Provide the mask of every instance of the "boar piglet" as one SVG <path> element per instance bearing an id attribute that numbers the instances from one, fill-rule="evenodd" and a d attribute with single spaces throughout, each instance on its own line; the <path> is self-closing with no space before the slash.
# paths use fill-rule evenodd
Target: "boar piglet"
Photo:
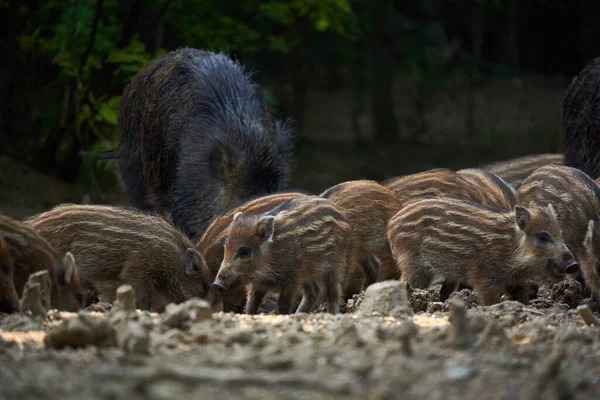
<path id="1" fill-rule="evenodd" d="M 501 212 L 473 203 L 450 199 L 427 199 L 407 206 L 392 218 L 388 227 L 388 236 L 395 260 L 401 271 L 402 279 L 413 288 L 427 288 L 435 277 L 442 277 L 448 281 L 469 285 L 474 288 L 481 304 L 488 305 L 498 302 L 504 292 L 515 298 L 525 302 L 523 287 L 528 279 L 539 276 L 559 281 L 568 273 L 577 272 L 577 265 L 563 240 L 558 219 L 552 206 L 529 209 L 516 205 L 513 212 Z"/>
<path id="2" fill-rule="evenodd" d="M 111 302 L 115 300 L 117 287 L 124 284 L 131 284 L 135 292 L 137 308 L 161 312 L 169 302 L 180 303 L 194 296 L 205 298 L 209 295 L 210 282 L 205 262 L 187 236 L 161 217 L 123 208 L 108 206 L 63 204 L 28 220 L 27 223 L 41 234 L 57 249 L 72 252 L 76 257 L 82 282 L 89 290 L 95 292 L 104 301 Z"/>
<path id="3" fill-rule="evenodd" d="M 584 241 L 590 220 L 596 220 L 600 214 L 600 190 L 595 182 L 583 172 L 575 168 L 564 166 L 546 166 L 536 170 L 523 181 L 517 192 L 517 203 L 527 207 L 532 207 L 538 204 L 552 204 L 557 213 L 566 245 L 581 266 L 581 271 L 577 274 L 577 278 L 587 290 L 588 282 L 584 278 L 585 273 L 583 269 L 590 267 L 588 263 L 584 261 L 587 257 Z"/>
<path id="4" fill-rule="evenodd" d="M 22 295 L 24 287 L 31 274 L 44 270 L 48 271 L 52 284 L 51 302 L 53 307 L 65 311 L 76 311 L 85 305 L 86 295 L 85 289 L 79 279 L 78 269 L 73 254 L 67 251 L 62 251 L 54 247 L 37 232 L 26 224 L 22 222 L 0 214 L 0 231 L 3 235 L 8 248 L 13 267 L 13 280 L 18 297 Z"/>
<path id="5" fill-rule="evenodd" d="M 386 233 L 386 227 L 390 218 L 402 208 L 402 204 L 389 189 L 373 181 L 365 180 L 356 180 L 341 183 L 326 190 L 321 196 L 332 201 L 345 216 L 353 231 L 354 245 L 353 244 L 355 265 L 349 266 L 347 285 L 345 292 L 345 298 L 349 298 L 374 282 L 391 278 L 395 269 Z M 392 263 L 382 263 L 392 259 Z"/>
<path id="6" fill-rule="evenodd" d="M 292 311 L 292 303 L 296 294 L 303 290 L 303 298 L 296 312 L 309 312 L 314 304 L 317 296 L 315 285 L 320 286 L 325 295 L 330 313 L 339 313 L 342 289 L 345 284 L 346 275 L 351 256 L 352 230 L 345 217 L 331 201 L 317 196 L 303 196 L 286 201 L 265 214 L 246 216 L 240 213 L 236 214 L 227 230 L 224 252 L 224 258 L 213 285 L 221 291 L 227 291 L 238 285 L 252 284 L 246 307 L 246 313 L 255 314 L 267 290 L 276 290 L 280 291 L 277 309 L 278 313 L 286 314 Z"/>
<path id="7" fill-rule="evenodd" d="M 206 262 L 208 269 L 210 281 L 214 281 L 223 259 L 226 230 L 236 213 L 240 212 L 247 216 L 261 214 L 271 210 L 285 201 L 305 195 L 304 193 L 296 192 L 284 192 L 263 196 L 250 200 L 218 217 L 214 218 L 196 245 L 196 247 L 203 256 Z M 214 301 L 213 306 L 217 309 L 220 301 L 224 312 L 242 312 L 246 301 L 246 288 L 240 285 L 238 288 L 227 291 L 214 296 Z"/>
<path id="8" fill-rule="evenodd" d="M 14 284 L 13 277 L 13 267 L 8 248 L 6 243 L 2 234 L 0 234 L 0 312 L 7 313 L 15 312 L 19 310 L 19 301 Z"/>

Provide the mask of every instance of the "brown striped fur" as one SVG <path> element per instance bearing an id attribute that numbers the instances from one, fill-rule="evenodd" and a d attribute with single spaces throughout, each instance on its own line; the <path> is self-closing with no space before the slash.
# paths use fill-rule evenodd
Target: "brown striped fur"
<path id="1" fill-rule="evenodd" d="M 383 182 L 383 185 L 393 192 L 396 198 L 405 206 L 411 203 L 427 198 L 438 197 L 451 198 L 469 201 L 476 201 L 480 197 L 464 179 L 455 171 L 444 168 L 437 168 L 431 170 L 395 178 Z"/>
<path id="2" fill-rule="evenodd" d="M 600 190 L 595 182 L 587 175 L 578 169 L 565 166 L 547 166 L 538 169 L 525 179 L 519 188 L 517 195 L 518 203 L 523 205 L 551 203 L 556 210 L 560 221 L 565 242 L 573 254 L 575 258 L 580 264 L 583 275 L 591 278 L 595 262 L 589 262 L 584 244 L 589 221 L 598 219 L 600 215 Z"/>
<path id="3" fill-rule="evenodd" d="M 245 215 L 255 215 L 264 213 L 271 210 L 285 201 L 305 195 L 304 193 L 296 192 L 286 192 L 263 196 L 249 201 L 241 205 L 214 219 L 204 233 L 196 245 L 196 247 L 204 257 L 208 268 L 210 281 L 214 281 L 223 259 L 224 249 L 223 242 L 225 238 L 227 228 L 230 224 L 234 216 L 237 212 L 241 212 Z M 232 311 L 242 312 L 246 296 L 246 289 L 241 285 L 240 287 L 221 294 L 221 296 L 214 296 L 221 299 L 223 303 L 223 311 L 227 312 Z"/>
<path id="4" fill-rule="evenodd" d="M 563 154 L 557 153 L 548 153 L 542 154 L 528 155 L 504 161 L 495 162 L 481 167 L 483 169 L 491 172 L 499 176 L 512 186 L 516 188 L 520 185 L 523 180 L 529 176 L 532 172 L 541 167 L 548 165 L 564 165 L 564 158 Z"/>
<path id="5" fill-rule="evenodd" d="M 85 286 L 96 292 L 101 299 L 110 302 L 115 301 L 116 289 L 123 284 L 131 284 L 134 290 L 138 308 L 161 312 L 169 302 L 179 303 L 195 296 L 206 297 L 210 286 L 207 268 L 201 255 L 186 236 L 162 218 L 132 210 L 109 206 L 62 204 L 47 212 L 31 218 L 26 222 L 44 237 L 58 250 L 72 252 L 78 260 L 80 276 Z"/>
<path id="6" fill-rule="evenodd" d="M 413 288 L 427 288 L 433 279 L 440 276 L 449 281 L 471 285 L 476 291 L 480 303 L 487 305 L 498 302 L 504 291 L 518 298 L 522 298 L 522 286 L 526 280 L 536 276 L 547 276 L 557 280 L 562 279 L 573 258 L 563 241 L 559 223 L 552 206 L 542 209 L 528 209 L 518 206 L 511 212 L 500 212 L 472 203 L 451 199 L 438 198 L 422 200 L 405 207 L 390 220 L 388 227 L 388 236 L 395 260 L 401 271 L 402 279 Z M 547 242 L 539 235 L 545 235 Z"/>
<path id="7" fill-rule="evenodd" d="M 19 311 L 19 299 L 15 287 L 13 279 L 13 267 L 9 252 L 8 246 L 4 239 L 3 235 L 0 232 L 0 312 L 6 313 L 10 313 Z"/>
<path id="8" fill-rule="evenodd" d="M 21 296 L 29 277 L 33 273 L 44 270 L 48 271 L 52 284 L 52 291 L 51 298 L 52 306 L 65 311 L 75 311 L 81 308 L 85 303 L 85 291 L 79 279 L 77 267 L 73 255 L 65 251 L 61 252 L 54 248 L 40 235 L 24 223 L 0 214 L 0 230 L 9 248 L 10 256 L 13 262 L 13 275 L 15 288 L 18 296 Z"/>
<path id="9" fill-rule="evenodd" d="M 294 296 L 302 290 L 305 294 L 296 312 L 309 312 L 315 302 L 317 294 L 313 284 L 321 285 L 327 300 L 329 313 L 339 313 L 341 290 L 345 283 L 347 267 L 351 257 L 352 231 L 345 217 L 331 201 L 317 196 L 303 196 L 286 201 L 267 213 L 259 215 L 236 214 L 227 230 L 223 262 L 213 285 L 225 291 L 236 285 L 252 283 L 251 294 L 247 302 L 246 310 L 247 314 L 255 314 L 267 290 L 280 290 L 277 312 L 286 314 L 291 311 Z"/>
<path id="10" fill-rule="evenodd" d="M 457 171 L 457 173 L 471 185 L 477 197 L 476 202 L 484 206 L 497 208 L 509 211 L 513 209 L 516 204 L 516 193 L 513 187 L 497 175 L 482 169 L 470 168 Z"/>
<path id="11" fill-rule="evenodd" d="M 396 269 L 394 264 L 386 234 L 386 226 L 390 218 L 402 208 L 402 204 L 390 190 L 374 181 L 364 180 L 356 180 L 343 183 L 333 186 L 320 195 L 332 201 L 345 216 L 353 231 L 355 254 L 353 258 L 355 262 L 350 268 L 348 282 L 345 292 L 345 297 L 349 298 L 376 281 L 389 279 L 393 276 Z M 380 261 L 387 261 L 387 264 L 380 265 Z M 373 257 L 376 253 L 378 258 Z"/>

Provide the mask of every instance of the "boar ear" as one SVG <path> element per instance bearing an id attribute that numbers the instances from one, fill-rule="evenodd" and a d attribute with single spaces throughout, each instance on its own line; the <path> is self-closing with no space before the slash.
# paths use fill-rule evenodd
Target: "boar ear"
<path id="1" fill-rule="evenodd" d="M 547 207 L 547 210 L 550 215 L 556 220 L 558 220 L 558 217 L 556 212 L 553 206 L 549 203 Z"/>
<path id="2" fill-rule="evenodd" d="M 518 227 L 523 230 L 528 223 L 530 219 L 531 216 L 529 211 L 525 208 L 521 206 L 517 205 L 514 207 L 515 215 L 515 219 Z"/>
<path id="3" fill-rule="evenodd" d="M 585 248 L 589 248 L 592 244 L 593 237 L 594 233 L 594 226 L 595 224 L 593 220 L 588 221 L 588 227 L 583 244 Z"/>
<path id="4" fill-rule="evenodd" d="M 257 232 L 259 237 L 264 241 L 272 241 L 274 232 L 274 216 L 264 216 L 260 218 L 258 225 L 258 230 Z"/>
<path id="5" fill-rule="evenodd" d="M 210 167 L 214 174 L 215 178 L 224 182 L 228 182 L 230 177 L 234 172 L 236 166 L 235 157 L 231 149 L 227 146 L 221 143 L 217 142 L 210 153 Z"/>
<path id="6" fill-rule="evenodd" d="M 185 269 L 185 275 L 190 276 L 195 275 L 201 273 L 201 270 L 204 263 L 204 258 L 196 249 L 192 248 L 188 248 L 186 252 L 187 263 Z"/>
<path id="7" fill-rule="evenodd" d="M 75 272 L 76 268 L 75 260 L 73 255 L 71 252 L 67 252 L 64 257 L 63 261 L 64 269 L 64 279 L 65 283 L 69 283 L 73 280 L 73 276 Z"/>

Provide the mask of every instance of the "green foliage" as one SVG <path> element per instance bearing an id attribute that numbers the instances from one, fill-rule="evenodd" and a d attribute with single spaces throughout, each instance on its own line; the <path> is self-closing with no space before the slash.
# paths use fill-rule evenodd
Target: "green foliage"
<path id="1" fill-rule="evenodd" d="M 31 116 L 30 126 L 39 131 L 31 135 L 37 146 L 34 152 L 49 146 L 55 146 L 50 151 L 57 163 L 71 153 L 73 146 L 80 142 L 84 150 L 99 150 L 115 146 L 118 141 L 118 110 L 123 88 L 138 72 L 154 59 L 174 48 L 187 46 L 231 53 L 242 56 L 271 54 L 284 57 L 308 41 L 310 32 L 329 33 L 349 38 L 352 13 L 349 0 L 186 0 L 151 0 L 143 2 L 140 10 L 131 8 L 140 2 L 132 0 L 50 0 L 19 5 L 18 16 L 26 23 L 20 24 L 14 38 L 18 46 L 19 72 L 35 78 L 31 92 L 23 95 L 30 108 L 22 113 Z M 264 100 L 268 106 L 278 106 L 279 101 L 273 92 L 264 91 Z M 140 22 L 131 31 L 132 11 Z M 8 11 L 8 2 L 0 0 L 0 8 Z M 161 12 L 165 4 L 169 4 L 166 13 Z M 159 38 L 158 31 L 165 32 L 164 38 Z"/>
<path id="2" fill-rule="evenodd" d="M 220 2 L 196 0 L 188 2 L 176 2 L 168 20 L 173 24 L 189 27 L 180 31 L 185 44 L 192 46 L 212 48 L 245 54 L 251 54 L 264 51 L 275 53 L 288 54 L 299 44 L 297 30 L 306 23 L 317 31 L 331 30 L 339 34 L 345 34 L 344 18 L 352 12 L 348 0 L 273 0 L 259 1 L 249 0 Z M 185 13 L 190 8 L 194 9 L 195 13 Z"/>

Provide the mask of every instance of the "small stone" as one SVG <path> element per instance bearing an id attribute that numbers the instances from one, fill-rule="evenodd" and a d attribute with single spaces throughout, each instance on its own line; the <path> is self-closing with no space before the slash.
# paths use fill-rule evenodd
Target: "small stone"
<path id="1" fill-rule="evenodd" d="M 191 324 L 210 319 L 212 318 L 212 309 L 207 301 L 196 298 L 192 298 L 181 304 L 174 304 L 172 303 L 167 306 L 163 315 L 162 323 L 167 326 L 180 329 L 187 329 Z"/>
<path id="2" fill-rule="evenodd" d="M 448 370 L 447 375 L 448 379 L 453 381 L 466 379 L 474 375 L 475 371 L 471 368 L 463 366 L 457 366 Z"/>
<path id="3" fill-rule="evenodd" d="M 122 323 L 116 332 L 117 345 L 124 351 L 128 353 L 147 354 L 150 343 L 150 334 L 144 329 L 140 323 L 133 321 L 127 321 Z"/>
<path id="4" fill-rule="evenodd" d="M 135 311 L 136 309 L 135 293 L 131 285 L 121 285 L 117 290 L 117 294 L 114 308 L 119 310 L 128 311 Z"/>
<path id="5" fill-rule="evenodd" d="M 150 398 L 159 400 L 162 399 L 178 399 L 185 398 L 188 392 L 185 386 L 179 383 L 171 381 L 160 380 L 156 382 L 150 383 L 148 386 L 147 392 Z"/>
<path id="6" fill-rule="evenodd" d="M 64 321 L 59 325 L 49 331 L 44 340 L 46 348 L 51 348 L 60 349 L 64 347 L 84 347 L 90 345 L 94 345 L 100 347 L 106 347 L 114 345 L 115 331 L 106 318 L 92 317 L 81 312 L 77 316 Z"/>
<path id="7" fill-rule="evenodd" d="M 31 281 L 33 283 L 37 283 L 40 285 L 41 293 L 41 300 L 43 307 L 47 310 L 52 309 L 52 281 L 49 274 L 48 270 L 43 270 L 32 274 L 29 276 L 28 281 Z"/>
<path id="8" fill-rule="evenodd" d="M 366 317 L 370 317 L 375 311 L 379 315 L 392 316 L 398 318 L 406 318 L 412 315 L 413 311 L 409 303 L 406 289 L 404 284 L 396 280 L 389 280 L 372 284 L 366 289 L 363 300 L 358 308 L 356 315 Z"/>
<path id="9" fill-rule="evenodd" d="M 228 342 L 231 344 L 232 343 L 238 343 L 244 345 L 249 344 L 252 342 L 254 335 L 253 336 L 253 331 L 249 328 L 241 328 L 234 331 L 229 338 Z"/>
<path id="10" fill-rule="evenodd" d="M 347 320 L 340 323 L 339 334 L 335 334 L 333 343 L 341 348 L 359 348 L 364 346 L 365 344 L 364 340 L 361 338 L 354 322 L 350 320 Z"/>
<path id="11" fill-rule="evenodd" d="M 29 281 L 25 285 L 22 296 L 19 303 L 21 313 L 29 313 L 33 316 L 40 316 L 45 319 L 47 315 L 47 312 L 43 305 L 42 300 L 42 290 L 40 284 Z"/>
<path id="12" fill-rule="evenodd" d="M 453 328 L 453 332 L 452 339 L 455 346 L 459 348 L 469 348 L 473 346 L 474 342 L 473 334 L 470 329 L 469 319 L 467 318 L 466 311 L 466 304 L 461 300 L 453 299 L 449 302 L 450 310 L 450 321 Z"/>

